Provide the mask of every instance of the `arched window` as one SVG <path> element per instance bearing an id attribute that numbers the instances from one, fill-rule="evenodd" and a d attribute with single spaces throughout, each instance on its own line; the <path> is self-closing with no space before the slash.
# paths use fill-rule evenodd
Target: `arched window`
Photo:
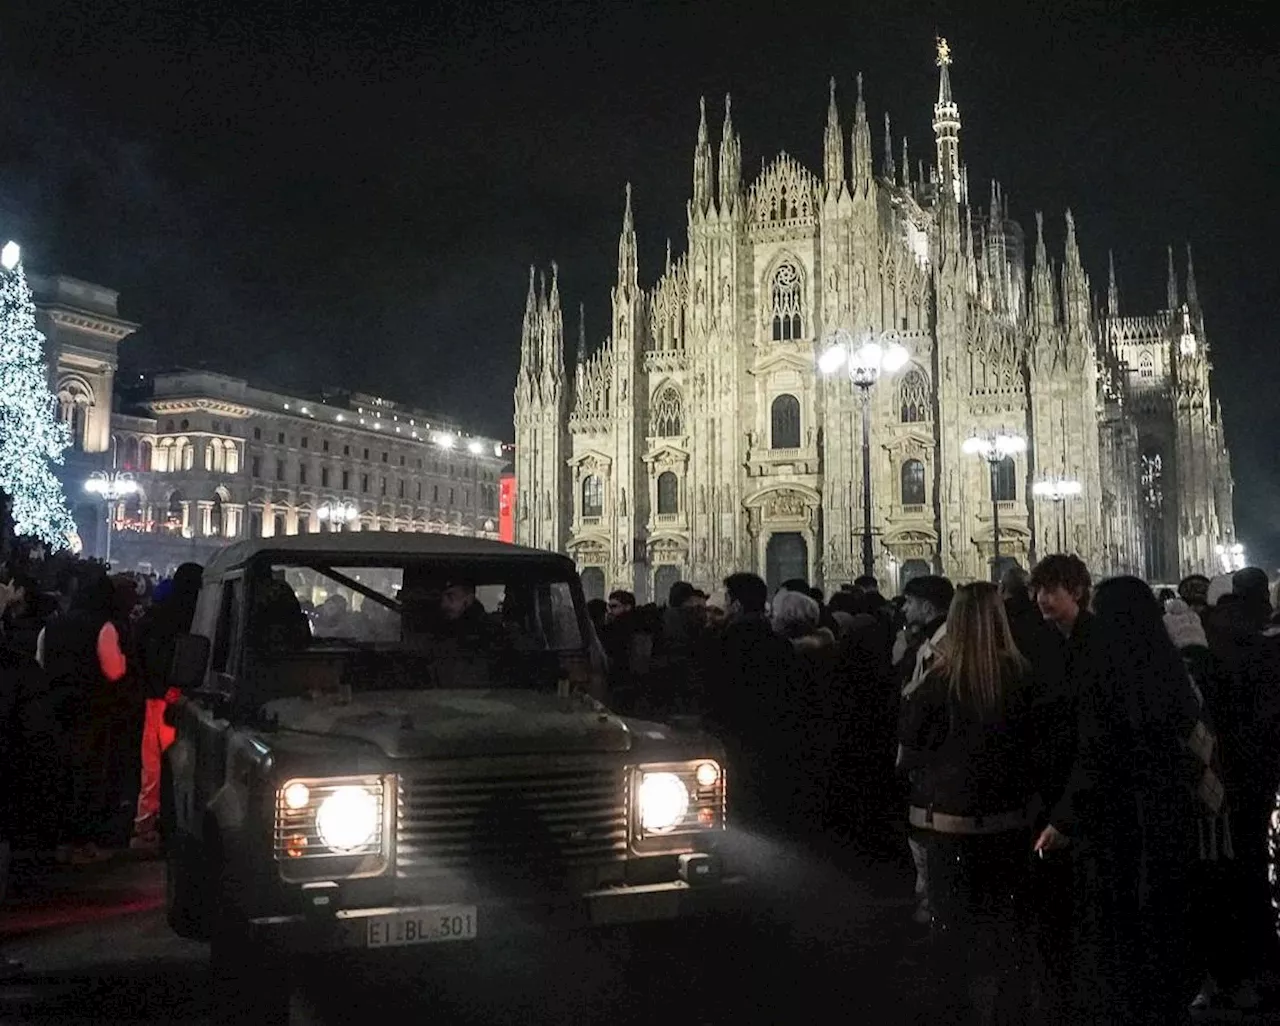
<path id="1" fill-rule="evenodd" d="M 794 449 L 800 447 L 801 432 L 799 400 L 793 395 L 783 393 L 774 399 L 771 408 L 771 449 Z"/>
<path id="2" fill-rule="evenodd" d="M 150 472 L 153 468 L 153 448 L 151 443 L 147 441 L 143 441 L 139 448 L 139 470 L 145 472 Z"/>
<path id="3" fill-rule="evenodd" d="M 774 341 L 800 339 L 803 335 L 802 306 L 802 279 L 794 264 L 785 261 L 775 271 L 772 283 L 772 337 Z"/>
<path id="4" fill-rule="evenodd" d="M 181 470 L 186 471 L 192 470 L 194 466 L 194 446 L 188 441 L 184 440 L 180 440 L 180 462 Z"/>
<path id="5" fill-rule="evenodd" d="M 212 472 L 221 470 L 219 457 L 220 451 L 211 440 L 206 444 L 205 453 L 205 469 Z"/>
<path id="6" fill-rule="evenodd" d="M 899 405 L 900 419 L 902 423 L 918 423 L 930 420 L 930 399 L 928 382 L 923 372 L 916 368 L 912 368 L 903 375 L 899 385 Z"/>
<path id="7" fill-rule="evenodd" d="M 584 478 L 582 484 L 582 509 L 581 516 L 586 517 L 601 517 L 603 513 L 603 487 L 601 478 L 593 474 Z"/>
<path id="8" fill-rule="evenodd" d="M 901 471 L 901 501 L 904 506 L 924 505 L 926 501 L 925 467 L 921 460 L 909 459 L 902 464 Z"/>
<path id="9" fill-rule="evenodd" d="M 123 449 L 123 465 L 126 470 L 132 471 L 141 469 L 139 465 L 139 443 L 136 437 L 130 436 L 124 440 Z"/>
<path id="10" fill-rule="evenodd" d="M 1017 489 L 1016 485 L 1017 467 L 1015 460 L 1011 456 L 1007 456 L 994 466 L 993 479 L 994 501 L 1017 501 Z"/>
<path id="11" fill-rule="evenodd" d="M 674 385 L 668 385 L 659 394 L 651 415 L 651 424 L 654 435 L 658 437 L 673 437 L 683 434 L 683 413 L 680 393 Z"/>
<path id="12" fill-rule="evenodd" d="M 657 483 L 657 511 L 659 515 L 674 515 L 678 513 L 678 480 L 676 474 L 670 471 L 665 471 L 658 476 Z"/>
<path id="13" fill-rule="evenodd" d="M 239 471 L 239 451 L 234 442 L 224 442 L 224 468 L 226 473 L 231 474 L 237 474 Z"/>
<path id="14" fill-rule="evenodd" d="M 1154 377 L 1154 362 L 1150 352 L 1144 352 L 1140 354 L 1138 363 L 1139 377 L 1145 379 L 1150 379 Z"/>

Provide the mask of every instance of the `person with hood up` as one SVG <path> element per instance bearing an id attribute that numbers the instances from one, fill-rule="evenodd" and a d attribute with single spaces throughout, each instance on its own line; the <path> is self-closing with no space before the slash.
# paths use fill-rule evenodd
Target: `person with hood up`
<path id="1" fill-rule="evenodd" d="M 797 677 L 802 703 L 796 710 L 798 717 L 796 744 L 788 770 L 793 777 L 795 798 L 791 809 L 796 825 L 803 830 L 813 830 L 827 824 L 834 809 L 828 807 L 830 784 L 834 782 L 838 739 L 847 726 L 847 716 L 832 714 L 841 695 L 837 681 L 838 661 L 834 633 L 821 623 L 822 613 L 818 602 L 807 593 L 797 590 L 782 590 L 774 596 L 771 611 L 771 622 L 775 633 L 789 641 L 797 657 Z"/>
<path id="2" fill-rule="evenodd" d="M 36 644 L 36 659 L 46 672 L 50 686 L 46 698 L 55 728 L 47 734 L 50 778 L 59 782 L 52 797 L 55 807 L 58 858 L 79 863 L 96 861 L 100 855 L 94 835 L 101 825 L 94 820 L 94 800 L 101 793 L 100 774 L 101 729 L 93 714 L 100 709 L 103 687 L 116 684 L 126 675 L 127 663 L 118 630 L 111 619 L 114 609 L 114 588 L 107 576 L 95 567 L 75 591 L 67 613 L 53 618 L 39 634 Z"/>
<path id="3" fill-rule="evenodd" d="M 156 590 L 157 599 L 139 625 L 137 644 L 142 664 L 139 680 L 144 690 L 145 708 L 141 742 L 141 775 L 131 848 L 153 852 L 159 845 L 158 819 L 160 807 L 160 783 L 163 754 L 174 741 L 174 728 L 165 723 L 166 708 L 180 697 L 180 692 L 168 684 L 178 637 L 190 631 L 202 580 L 202 568 L 196 563 L 185 563 L 178 567 L 170 587 Z"/>

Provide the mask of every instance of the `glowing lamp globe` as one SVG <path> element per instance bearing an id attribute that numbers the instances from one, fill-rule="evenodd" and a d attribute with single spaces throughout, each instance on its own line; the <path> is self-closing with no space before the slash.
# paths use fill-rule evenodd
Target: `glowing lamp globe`
<path id="1" fill-rule="evenodd" d="M 885 371 L 891 374 L 900 370 L 906 365 L 910 358 L 908 350 L 900 344 L 896 343 L 890 345 L 884 353 L 882 365 Z"/>
<path id="2" fill-rule="evenodd" d="M 861 367 L 878 372 L 882 365 L 884 357 L 884 350 L 877 342 L 866 342 L 859 350 L 855 357 L 856 363 Z"/>
<path id="3" fill-rule="evenodd" d="M 8 241 L 0 251 L 0 262 L 6 270 L 13 270 L 17 265 L 20 259 L 21 253 L 19 245 L 13 241 Z"/>
<path id="4" fill-rule="evenodd" d="M 818 367 L 820 372 L 824 374 L 831 374 L 837 372 L 844 366 L 847 354 L 843 345 L 836 344 L 829 347 L 821 353 L 818 359 Z"/>

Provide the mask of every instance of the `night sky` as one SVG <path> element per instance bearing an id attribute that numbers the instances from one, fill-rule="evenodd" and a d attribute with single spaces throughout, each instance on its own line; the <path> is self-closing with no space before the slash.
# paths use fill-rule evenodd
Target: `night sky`
<path id="1" fill-rule="evenodd" d="M 82 2 L 8 4 L 0 22 L 0 234 L 21 240 L 29 267 L 73 274 L 121 289 L 122 313 L 144 324 L 121 354 L 130 371 L 200 363 L 305 392 L 338 383 L 454 414 L 469 427 L 508 437 L 528 264 L 559 260 L 569 331 L 582 299 L 593 344 L 605 334 L 624 182 L 634 182 L 642 280 L 650 285 L 661 268 L 666 237 L 682 252 L 699 94 L 707 94 L 717 141 L 723 93 L 731 92 L 748 175 L 783 148 L 820 173 L 828 78 L 836 76 L 847 133 L 857 73 L 863 73 L 877 156 L 886 108 L 916 157 L 931 157 L 935 31 L 952 43 L 954 92 L 963 118 L 961 150 L 976 192 L 997 176 L 1025 227 L 1044 209 L 1052 248 L 1061 248 L 1063 208 L 1072 207 L 1095 288 L 1105 288 L 1107 247 L 1115 248 L 1124 312 L 1153 311 L 1164 298 L 1165 244 L 1191 241 L 1234 464 L 1239 528 L 1255 559 L 1280 566 L 1280 351 L 1280 174 L 1280 58 L 1264 5 L 1098 3 L 980 4 L 756 5 L 741 3 L 351 3 L 158 4 Z"/>

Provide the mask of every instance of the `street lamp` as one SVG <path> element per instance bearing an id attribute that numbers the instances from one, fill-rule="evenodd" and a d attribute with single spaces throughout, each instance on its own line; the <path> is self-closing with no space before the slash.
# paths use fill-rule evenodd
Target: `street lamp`
<path id="1" fill-rule="evenodd" d="M 114 514 L 114 504 L 126 496 L 135 494 L 140 490 L 137 482 L 132 474 L 125 472 L 105 472 L 99 471 L 91 474 L 85 485 L 85 490 L 103 499 L 106 505 L 106 537 L 104 562 L 110 565 L 111 555 L 111 545 Z"/>
<path id="2" fill-rule="evenodd" d="M 1033 483 L 1033 493 L 1036 497 L 1050 501 L 1058 507 L 1060 520 L 1059 529 L 1059 551 L 1066 552 L 1067 538 L 1066 499 L 1080 495 L 1082 491 L 1082 485 L 1079 481 L 1059 476 L 1054 476 Z"/>
<path id="3" fill-rule="evenodd" d="M 334 525 L 333 530 L 341 530 L 344 525 L 355 520 L 359 514 L 358 508 L 353 503 L 324 503 L 317 511 L 318 519 L 323 522 L 327 521 Z"/>
<path id="4" fill-rule="evenodd" d="M 863 504 L 862 564 L 864 576 L 874 576 L 874 554 L 872 538 L 871 476 L 870 467 L 870 394 L 882 373 L 896 373 L 911 359 L 908 350 L 892 336 L 882 336 L 888 344 L 883 344 L 870 335 L 859 346 L 847 331 L 840 329 L 831 338 L 818 359 L 818 370 L 825 376 L 832 376 L 845 369 L 851 382 L 861 393 Z"/>
<path id="5" fill-rule="evenodd" d="M 974 434 L 963 443 L 962 450 L 966 455 L 978 455 L 989 464 L 990 489 L 993 517 L 993 542 L 992 579 L 997 580 L 1001 561 L 998 487 L 998 469 L 1005 459 L 1025 451 L 1027 446 L 1026 439 L 1019 435 L 1004 432 L 986 434 Z"/>
<path id="6" fill-rule="evenodd" d="M 1218 544 L 1215 550 L 1224 573 L 1232 573 L 1242 569 L 1246 566 L 1244 545 L 1238 543 L 1228 545 Z"/>

